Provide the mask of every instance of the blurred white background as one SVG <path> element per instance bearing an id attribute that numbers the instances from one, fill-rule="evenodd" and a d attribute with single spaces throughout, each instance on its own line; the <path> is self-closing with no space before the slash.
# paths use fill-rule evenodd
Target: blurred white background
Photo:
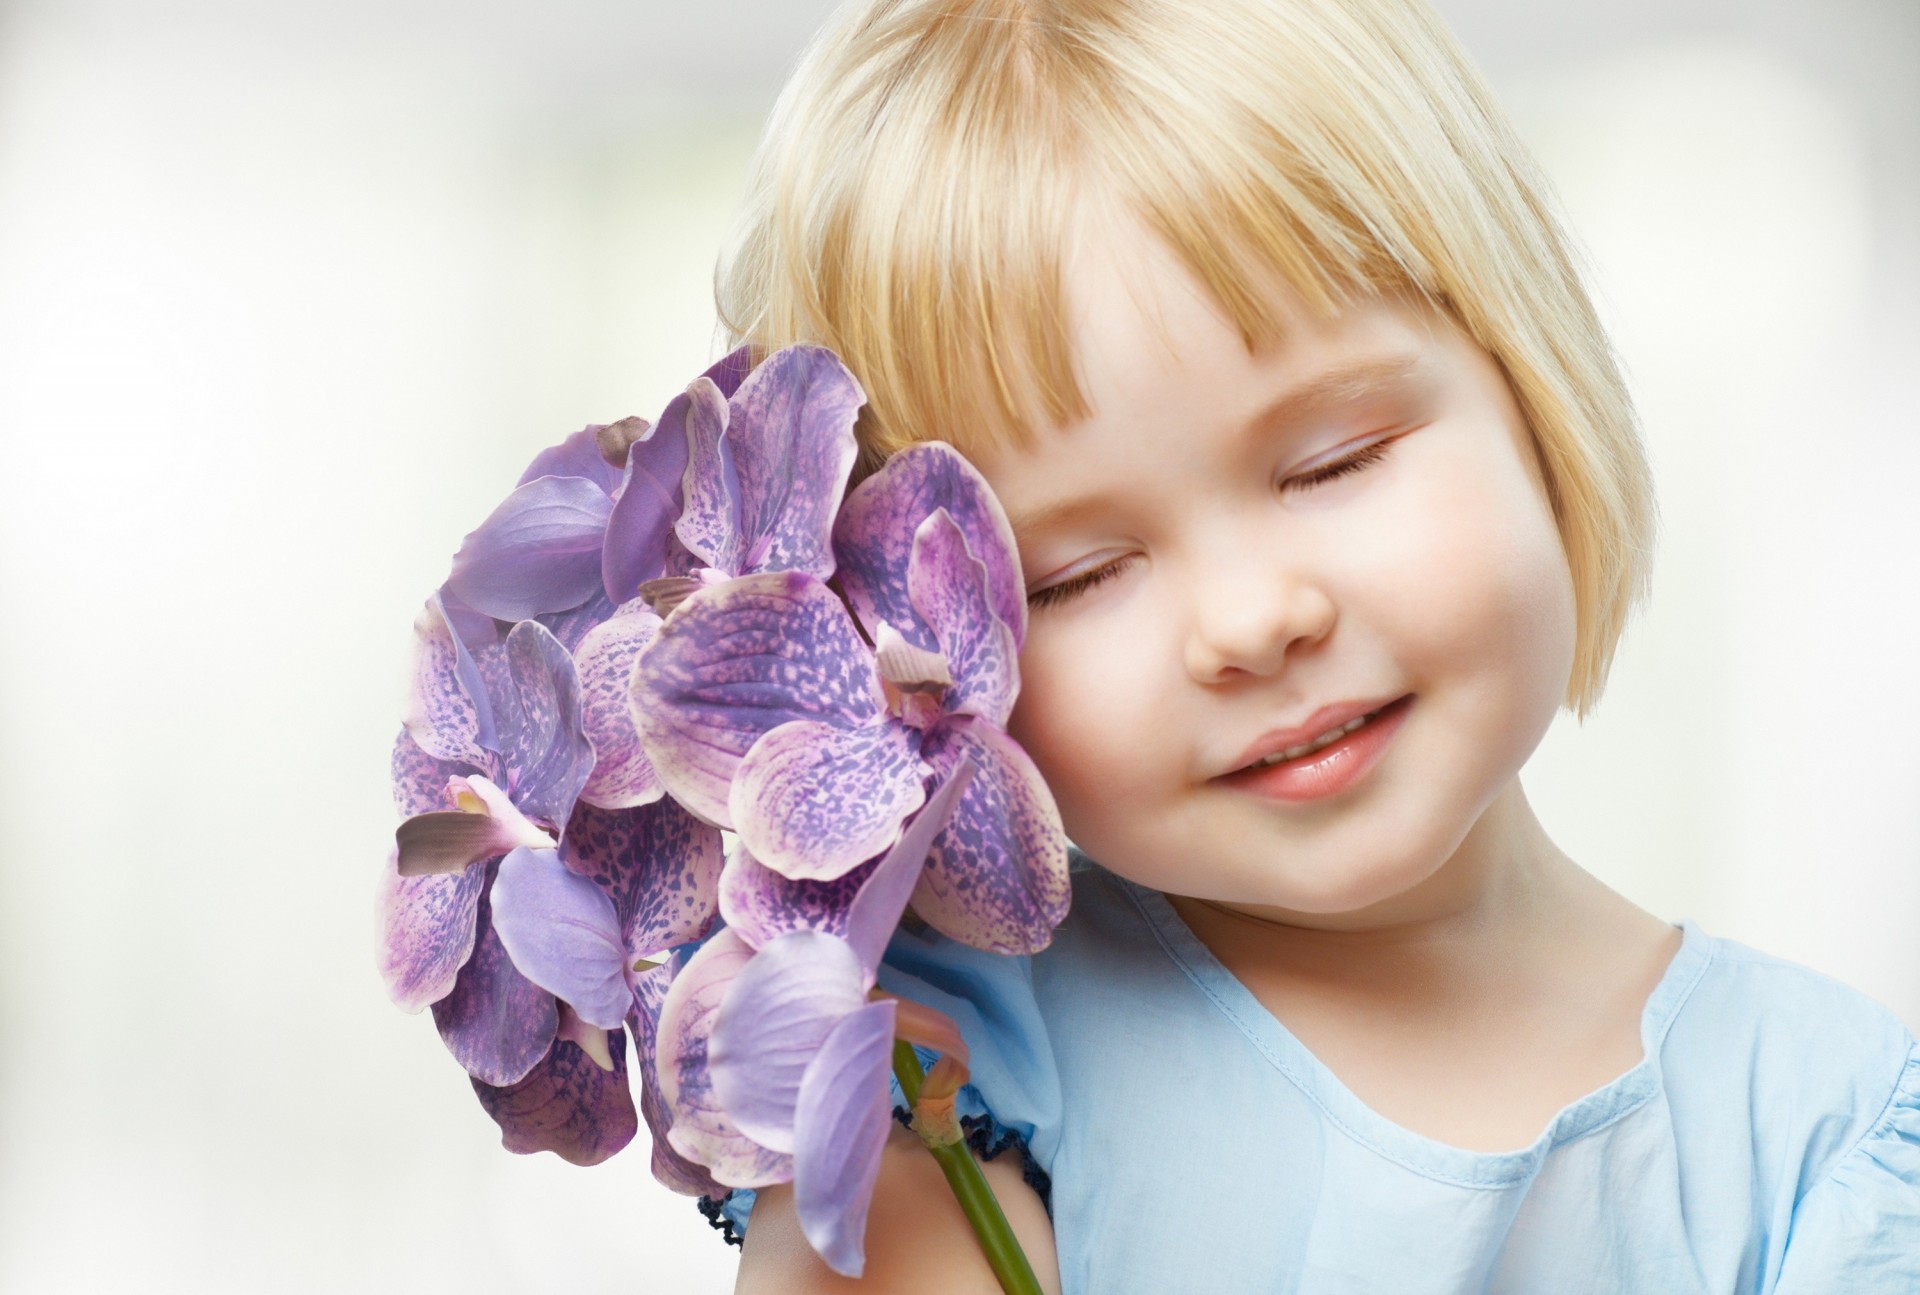
<path id="1" fill-rule="evenodd" d="M 412 617 L 458 545 L 538 448 L 587 423 L 656 412 L 714 353 L 710 277 L 756 131 L 785 67 L 828 6 L 817 0 L 559 0 L 540 6 L 453 0 L 0 0 L 0 1090 L 0 1291 L 724 1292 L 735 1260 L 688 1202 L 652 1184 L 640 1145 L 595 1170 L 506 1154 L 429 1022 L 391 1008 L 371 963 L 372 887 L 394 823 L 385 777 Z M 1920 506 L 1920 80 L 1920 13 L 1904 0 L 1445 1 L 1440 5 L 1508 101 L 1561 191 L 1642 404 L 1665 512 L 1654 603 L 1631 632 L 1600 713 L 1555 729 L 1526 775 L 1545 822 L 1571 854 L 1649 908 L 1806 962 L 1862 987 L 1920 1026 Z"/>

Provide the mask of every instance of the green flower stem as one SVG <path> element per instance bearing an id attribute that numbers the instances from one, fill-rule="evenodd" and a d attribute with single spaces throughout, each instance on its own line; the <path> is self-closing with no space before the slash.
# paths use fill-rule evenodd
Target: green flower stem
<path id="1" fill-rule="evenodd" d="M 1005 1295 L 1041 1295 L 1041 1288 L 994 1195 L 965 1140 L 955 1144 L 929 1148 L 961 1206 Z M 892 1066 L 910 1106 L 917 1103 L 925 1076 L 912 1045 L 904 1040 L 896 1040 Z"/>

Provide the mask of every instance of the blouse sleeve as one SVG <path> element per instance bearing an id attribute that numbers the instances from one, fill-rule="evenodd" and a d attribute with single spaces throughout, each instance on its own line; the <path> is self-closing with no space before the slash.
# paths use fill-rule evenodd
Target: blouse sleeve
<path id="1" fill-rule="evenodd" d="M 1827 1295 L 1842 1291 L 1920 1291 L 1920 1046 L 1912 1047 L 1890 1102 L 1881 1117 L 1823 1180 L 1807 1192 L 1795 1211 L 1775 1295 Z"/>
<path id="2" fill-rule="evenodd" d="M 1033 990 L 1029 958 L 984 953 L 928 929 L 914 931 L 903 928 L 893 938 L 877 979 L 882 989 L 938 1010 L 954 1019 L 969 1047 L 971 1079 L 958 1093 L 955 1106 L 971 1146 L 983 1160 L 1010 1153 L 1019 1155 L 1025 1180 L 1050 1207 L 1047 1170 L 1058 1136 L 1060 1093 L 1051 1050 Z M 751 1190 L 735 1189 L 719 1203 L 700 1198 L 701 1210 L 730 1243 L 739 1244 L 747 1228 L 754 1196 Z M 892 1089 L 896 1117 L 904 1119 L 907 1105 L 896 1080 Z M 936 1054 L 921 1051 L 922 1066 L 929 1066 Z"/>

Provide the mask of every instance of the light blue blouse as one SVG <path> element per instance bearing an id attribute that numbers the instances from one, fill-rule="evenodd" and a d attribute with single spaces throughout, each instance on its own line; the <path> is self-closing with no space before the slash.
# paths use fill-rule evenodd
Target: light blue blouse
<path id="1" fill-rule="evenodd" d="M 931 933 L 896 937 L 882 986 L 953 1014 L 973 1050 L 973 1077 L 961 1107 L 1021 1136 L 1052 1181 L 1051 1203 L 1065 1295 L 1192 1292 L 1613 1294 L 1920 1292 L 1920 1049 L 1895 1016 L 1863 996 L 1821 975 L 1685 926 L 1682 947 L 1643 1010 L 1644 1060 L 1617 1080 L 1562 1109 L 1530 1148 L 1498 1154 L 1460 1150 L 1399 1127 L 1363 1105 L 1193 935 L 1162 894 L 1118 878 L 1077 855 L 1072 911 L 1048 951 L 1027 960 L 983 955 Z M 734 1192 L 724 1212 L 744 1229 L 752 1193 Z"/>

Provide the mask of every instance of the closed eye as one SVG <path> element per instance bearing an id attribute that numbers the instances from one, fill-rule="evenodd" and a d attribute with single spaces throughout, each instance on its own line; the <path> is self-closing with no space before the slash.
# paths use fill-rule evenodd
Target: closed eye
<path id="1" fill-rule="evenodd" d="M 1298 489 L 1311 489 L 1345 475 L 1361 471 L 1382 459 L 1397 437 L 1391 437 L 1373 442 L 1349 455 L 1283 483 Z"/>
<path id="2" fill-rule="evenodd" d="M 1091 588 L 1120 574 L 1130 563 L 1130 558 L 1121 558 L 1090 570 L 1060 583 L 1032 591 L 1027 597 L 1030 610 L 1038 610 L 1068 602 Z"/>

